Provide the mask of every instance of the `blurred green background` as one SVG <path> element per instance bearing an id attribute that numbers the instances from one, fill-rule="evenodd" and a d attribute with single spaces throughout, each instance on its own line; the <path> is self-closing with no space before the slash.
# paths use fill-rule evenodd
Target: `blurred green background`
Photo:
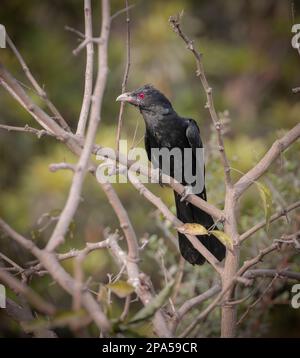
<path id="1" fill-rule="evenodd" d="M 251 1 L 191 0 L 134 0 L 135 7 L 131 11 L 131 67 L 128 84 L 130 90 L 149 82 L 162 90 L 171 100 L 179 114 L 196 119 L 200 127 L 207 157 L 207 188 L 209 202 L 223 207 L 223 174 L 209 114 L 205 108 L 205 96 L 195 74 L 194 60 L 181 41 L 169 27 L 168 18 L 184 9 L 183 28 L 194 39 L 202 54 L 208 80 L 214 91 L 215 105 L 226 123 L 226 146 L 236 178 L 253 166 L 275 139 L 298 122 L 300 113 L 299 95 L 293 95 L 291 89 L 300 85 L 300 56 L 291 45 L 291 25 L 300 21 L 300 2 L 285 0 L 255 0 Z M 22 54 L 33 73 L 72 128 L 76 128 L 82 101 L 85 61 L 84 50 L 76 58 L 71 52 L 78 44 L 78 36 L 63 29 L 67 25 L 84 32 L 83 2 L 71 0 L 1 0 L 0 23 L 5 25 L 8 33 Z M 44 245 L 67 196 L 71 174 L 64 171 L 52 174 L 48 168 L 49 164 L 63 161 L 74 162 L 74 158 L 63 145 L 53 139 L 44 137 L 39 139 L 29 134 L 8 132 L 0 130 L 0 215 L 16 229 Z M 85 183 L 82 201 L 63 251 L 73 247 L 82 247 L 84 242 L 102 240 L 105 227 L 118 228 L 118 222 L 103 193 L 93 178 L 88 177 Z M 125 62 L 125 13 L 112 20 L 111 36 L 109 48 L 109 73 L 102 114 L 102 121 L 97 136 L 97 143 L 114 147 L 119 106 L 114 99 L 120 94 Z M 155 284 L 159 285 L 161 278 L 157 273 L 157 263 L 153 263 L 158 242 L 164 247 L 167 265 L 175 265 L 179 257 L 166 240 L 158 241 L 165 236 L 157 225 L 152 206 L 129 185 L 116 185 L 117 192 L 128 211 L 140 240 L 150 238 L 149 251 L 143 253 L 145 271 L 154 277 Z M 273 167 L 273 172 L 265 177 L 265 182 L 273 192 L 273 211 L 296 200 L 299 195 L 299 143 L 293 146 Z M 297 314 L 285 305 L 277 305 L 259 327 L 247 325 L 241 330 L 241 335 L 276 335 L 299 336 L 299 321 L 292 324 L 292 318 Z M 34 120 L 0 87 L 0 123 L 17 126 L 37 126 Z M 241 231 L 265 217 L 257 189 L 251 188 L 241 202 L 241 215 L 239 223 Z M 144 123 L 134 108 L 126 108 L 122 138 L 128 139 L 130 144 L 143 146 Z M 93 253 L 86 261 L 86 275 L 104 283 L 107 279 L 106 273 L 116 269 L 105 251 Z M 9 49 L 0 49 L 0 57 L 37 103 L 44 107 L 41 100 L 29 86 L 19 65 Z M 211 269 L 187 267 L 186 279 L 192 287 L 187 288 L 181 299 L 202 289 L 197 283 Z M 7 238 L 1 238 L 0 250 L 21 264 L 31 257 Z M 282 224 L 273 225 L 269 235 L 263 232 L 256 235 L 260 244 L 252 243 L 247 246 L 244 254 L 255 253 L 256 246 L 268 241 L 268 237 L 288 231 Z M 94 34 L 100 33 L 101 19 L 100 1 L 92 0 Z M 58 287 L 54 286 L 47 294 L 61 307 L 68 305 L 68 299 Z M 173 207 L 173 197 L 170 190 L 151 185 L 151 189 L 162 197 L 169 206 Z M 42 292 L 52 281 L 46 277 L 31 283 Z M 124 7 L 124 0 L 111 0 L 112 14 Z M 288 230 L 299 228 L 299 216 L 295 215 Z M 218 328 L 208 325 L 204 334 L 215 335 Z M 297 267 L 297 258 L 291 253 L 287 260 Z M 14 332 L 14 328 L 4 325 L 1 332 Z M 138 131 L 133 143 L 133 134 L 138 124 Z M 71 270 L 73 264 L 66 262 L 65 267 Z M 272 266 L 279 264 L 275 259 Z"/>

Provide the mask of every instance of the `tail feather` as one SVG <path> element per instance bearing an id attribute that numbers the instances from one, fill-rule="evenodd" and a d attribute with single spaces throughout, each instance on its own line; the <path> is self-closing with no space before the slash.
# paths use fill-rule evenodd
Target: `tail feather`
<path id="1" fill-rule="evenodd" d="M 174 193 L 176 206 L 177 216 L 183 223 L 197 223 L 202 225 L 207 229 L 211 227 L 214 223 L 213 218 L 208 214 L 199 208 L 185 201 L 181 201 L 181 196 L 175 192 Z M 182 255 L 189 263 L 193 264 L 202 265 L 206 261 L 204 257 L 194 247 L 184 234 L 178 233 L 180 251 Z M 224 259 L 226 251 L 225 247 L 215 236 L 211 235 L 198 235 L 197 237 L 202 244 L 220 261 Z M 202 198 L 206 199 L 205 189 L 202 193 L 198 195 Z"/>

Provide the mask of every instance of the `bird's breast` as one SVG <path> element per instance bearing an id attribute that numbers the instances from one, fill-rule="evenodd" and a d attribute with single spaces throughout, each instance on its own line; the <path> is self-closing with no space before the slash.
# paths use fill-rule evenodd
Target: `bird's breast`
<path id="1" fill-rule="evenodd" d="M 184 148 L 189 146 L 187 140 L 185 132 L 186 129 L 181 125 L 173 121 L 163 121 L 154 124 L 149 128 L 147 128 L 147 133 L 149 133 L 152 138 L 151 143 L 151 147 L 166 148 L 170 149 L 177 148 Z"/>

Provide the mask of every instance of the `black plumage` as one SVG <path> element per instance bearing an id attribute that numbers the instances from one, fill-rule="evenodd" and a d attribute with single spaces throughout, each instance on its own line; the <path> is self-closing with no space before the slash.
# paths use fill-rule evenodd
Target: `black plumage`
<path id="1" fill-rule="evenodd" d="M 145 147 L 149 159 L 155 167 L 159 167 L 164 171 L 158 158 L 151 154 L 151 149 L 156 148 L 166 148 L 170 150 L 178 147 L 182 154 L 182 161 L 178 162 L 171 159 L 171 170 L 168 174 L 174 177 L 174 172 L 176 172 L 176 166 L 181 167 L 183 175 L 187 165 L 184 161 L 184 148 L 190 148 L 193 154 L 191 159 L 188 163 L 191 167 L 192 173 L 197 175 L 200 165 L 196 160 L 196 149 L 203 147 L 198 126 L 196 122 L 192 119 L 180 117 L 173 108 L 169 100 L 159 91 L 152 86 L 146 85 L 130 93 L 126 93 L 119 96 L 116 100 L 125 101 L 139 108 L 144 119 L 146 128 L 145 135 Z M 209 214 L 189 203 L 181 200 L 181 196 L 174 192 L 176 206 L 177 216 L 183 223 L 198 223 L 209 229 L 214 223 L 213 219 Z M 183 233 L 178 233 L 180 250 L 183 257 L 192 264 L 202 265 L 206 260 L 193 246 Z M 197 237 L 206 248 L 220 261 L 225 257 L 225 247 L 219 240 L 212 235 L 202 235 Z M 205 185 L 197 195 L 207 201 Z M 183 185 L 192 184 L 186 183 L 183 176 L 180 181 Z"/>

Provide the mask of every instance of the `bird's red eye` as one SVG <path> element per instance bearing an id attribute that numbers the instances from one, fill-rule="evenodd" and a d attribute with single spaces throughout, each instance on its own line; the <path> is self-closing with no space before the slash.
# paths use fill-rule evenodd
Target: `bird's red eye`
<path id="1" fill-rule="evenodd" d="M 138 96 L 140 99 L 144 99 L 145 96 L 144 93 L 143 94 L 142 92 L 138 94 Z"/>

